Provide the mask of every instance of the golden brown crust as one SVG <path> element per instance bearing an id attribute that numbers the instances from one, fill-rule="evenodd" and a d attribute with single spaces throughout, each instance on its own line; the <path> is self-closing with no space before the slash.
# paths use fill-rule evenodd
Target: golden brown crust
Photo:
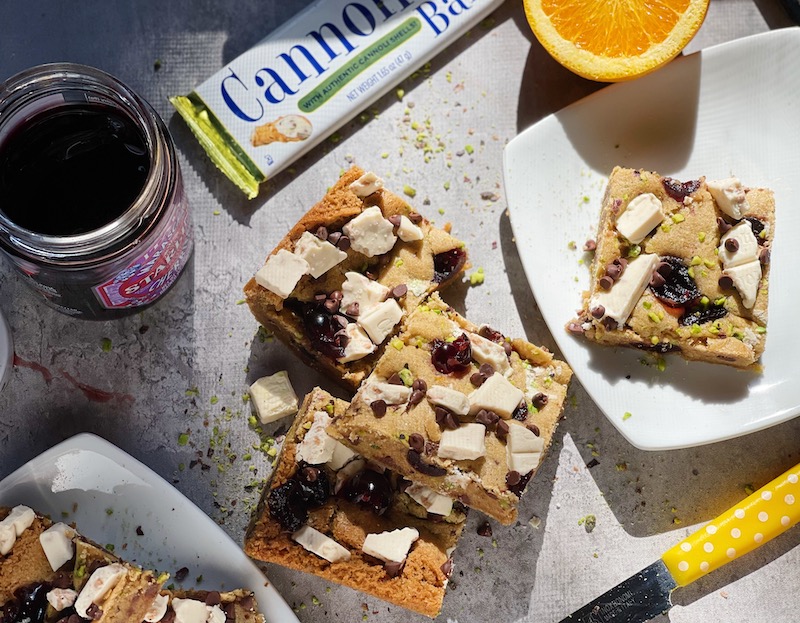
<path id="1" fill-rule="evenodd" d="M 52 570 L 43 550 L 39 544 L 39 535 L 53 524 L 46 518 L 37 516 L 32 525 L 19 536 L 7 556 L 0 558 L 0 604 L 5 603 L 12 598 L 15 590 L 21 587 L 36 583 L 51 581 L 57 575 Z M 4 519 L 10 512 L 11 508 L 0 508 L 0 520 Z"/>
<path id="2" fill-rule="evenodd" d="M 351 249 L 347 251 L 349 257 L 317 279 L 307 275 L 301 278 L 290 298 L 305 302 L 312 301 L 319 292 L 330 293 L 341 288 L 347 271 L 363 272 L 367 269 L 376 276 L 378 281 L 390 289 L 401 284 L 409 285 L 409 292 L 399 301 L 404 311 L 413 309 L 427 293 L 444 286 L 458 278 L 467 266 L 466 264 L 446 282 L 441 284 L 433 282 L 434 271 L 433 256 L 446 251 L 463 248 L 463 243 L 423 219 L 419 225 L 425 236 L 422 241 L 412 242 L 398 241 L 393 250 L 382 257 L 369 258 Z M 282 341 L 291 347 L 310 365 L 354 390 L 369 373 L 391 337 L 387 338 L 373 354 L 353 362 L 342 364 L 316 352 L 307 337 L 302 323 L 294 313 L 286 308 L 284 299 L 262 287 L 252 277 L 245 286 L 244 291 L 249 308 L 257 320 Z M 282 249 L 292 251 L 296 242 L 304 232 L 315 233 L 322 225 L 330 232 L 338 231 L 349 221 L 368 207 L 377 206 L 386 218 L 395 215 L 411 215 L 414 211 L 403 198 L 384 188 L 362 199 L 348 187 L 365 173 L 361 168 L 353 167 L 342 175 L 321 200 L 301 218 L 268 256 L 272 256 Z M 415 295 L 410 285 L 411 280 L 418 280 L 422 291 Z M 402 322 L 395 329 L 401 328 Z"/>
<path id="3" fill-rule="evenodd" d="M 347 561 L 331 563 L 306 550 L 292 539 L 270 515 L 267 500 L 268 492 L 284 483 L 296 472 L 295 451 L 305 432 L 305 425 L 313 420 L 314 413 L 333 404 L 333 415 L 344 413 L 347 404 L 316 387 L 304 400 L 300 411 L 288 433 L 275 469 L 247 533 L 244 546 L 246 553 L 254 558 L 313 574 L 431 617 L 436 616 L 441 608 L 447 577 L 442 569 L 463 530 L 465 515 L 454 513 L 446 520 L 428 518 L 420 506 L 423 517 L 411 516 L 401 503 L 393 504 L 381 517 L 339 498 L 331 498 L 323 507 L 310 512 L 308 525 L 326 534 L 350 551 L 352 557 Z M 415 527 L 421 537 L 413 546 L 400 575 L 391 578 L 382 563 L 364 554 L 361 550 L 366 534 L 398 529 L 404 527 Z"/>
<path id="4" fill-rule="evenodd" d="M 691 201 L 682 203 L 669 196 L 658 173 L 615 167 L 611 174 L 604 196 L 597 236 L 597 248 L 590 272 L 590 290 L 583 293 L 583 309 L 579 318 L 573 319 L 567 326 L 583 325 L 585 338 L 609 346 L 625 346 L 660 352 L 679 350 L 684 359 L 755 369 L 766 344 L 769 263 L 762 263 L 762 281 L 753 308 L 746 309 L 737 290 L 723 290 L 718 284 L 722 269 L 717 252 L 721 237 L 717 219 L 725 216 L 713 199 L 703 178 L 698 179 L 699 187 L 691 196 Z M 633 198 L 644 193 L 652 193 L 660 200 L 667 215 L 662 226 L 656 228 L 639 246 L 641 252 L 681 258 L 688 265 L 697 262 L 692 271 L 700 292 L 712 301 L 725 299 L 726 316 L 718 320 L 683 327 L 679 322 L 680 312 L 661 303 L 648 287 L 640 298 L 624 328 L 608 330 L 599 322 L 592 322 L 588 307 L 609 262 L 627 255 L 631 244 L 616 232 L 615 221 Z M 756 218 L 767 226 L 761 243 L 762 248 L 771 248 L 775 227 L 775 210 L 773 192 L 767 189 L 745 188 L 749 208 L 743 216 Z"/>
<path id="5" fill-rule="evenodd" d="M 437 445 L 443 435 L 432 405 L 424 399 L 415 406 L 403 405 L 389 408 L 384 416 L 377 418 L 362 396 L 365 385 L 371 381 L 384 381 L 402 369 L 408 369 L 413 379 L 423 379 L 429 387 L 442 385 L 468 395 L 476 388 L 469 379 L 480 367 L 473 362 L 467 371 L 459 375 L 438 373 L 431 364 L 431 342 L 451 337 L 460 331 L 478 334 L 479 328 L 449 308 L 435 292 L 409 316 L 406 328 L 398 337 L 403 347 L 387 349 L 368 380 L 353 400 L 346 413 L 335 418 L 329 430 L 332 435 L 356 451 L 410 479 L 452 497 L 508 525 L 516 521 L 518 497 L 507 485 L 506 478 L 509 471 L 506 454 L 506 442 L 492 433 L 487 434 L 485 457 L 472 461 L 454 461 L 437 457 L 435 450 L 427 451 L 428 444 Z M 524 424 L 538 427 L 546 451 L 551 442 L 564 405 L 571 369 L 545 350 L 521 340 L 512 340 L 508 380 L 518 388 L 537 388 L 548 395 L 546 406 L 528 411 Z M 427 443 L 424 461 L 438 469 L 425 474 L 409 463 L 410 438 L 413 433 L 421 434 Z M 474 421 L 474 416 L 463 416 L 461 422 Z"/>

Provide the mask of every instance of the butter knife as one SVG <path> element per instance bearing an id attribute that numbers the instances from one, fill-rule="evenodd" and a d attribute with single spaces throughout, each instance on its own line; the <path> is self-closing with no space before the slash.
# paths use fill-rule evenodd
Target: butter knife
<path id="1" fill-rule="evenodd" d="M 686 585 L 753 550 L 784 532 L 800 521 L 800 463 L 716 518 L 664 553 L 661 558 L 565 618 L 559 623 L 642 623 L 668 611 L 672 607 L 671 594 L 674 589 Z"/>

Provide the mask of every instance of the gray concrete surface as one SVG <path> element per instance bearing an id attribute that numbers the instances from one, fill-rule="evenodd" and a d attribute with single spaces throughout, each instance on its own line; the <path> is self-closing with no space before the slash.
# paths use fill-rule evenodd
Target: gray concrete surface
<path id="1" fill-rule="evenodd" d="M 508 0 L 487 22 L 434 59 L 429 70 L 405 82 L 402 102 L 393 91 L 289 170 L 268 184 L 256 200 L 248 201 L 214 168 L 165 99 L 170 95 L 185 93 L 305 6 L 303 1 L 219 3 L 208 0 L 41 2 L 4 1 L 0 7 L 0 79 L 40 62 L 66 60 L 91 64 L 113 73 L 145 96 L 167 121 L 177 143 L 195 222 L 197 250 L 182 279 L 158 305 L 124 320 L 91 324 L 64 317 L 43 306 L 5 265 L 0 268 L 0 307 L 12 326 L 18 357 L 45 366 L 54 377 L 18 365 L 0 399 L 0 478 L 59 441 L 84 430 L 100 434 L 165 476 L 240 542 L 260 480 L 268 474 L 268 458 L 251 448 L 261 441 L 248 424 L 249 407 L 241 400 L 249 381 L 269 372 L 287 368 L 299 394 L 318 383 L 343 395 L 273 341 L 263 340 L 242 299 L 241 287 L 288 228 L 351 161 L 381 173 L 390 187 L 415 186 L 419 208 L 441 221 L 452 221 L 454 233 L 468 242 L 474 265 L 484 267 L 487 281 L 479 287 L 455 286 L 448 299 L 471 318 L 552 347 L 553 343 L 525 280 L 502 197 L 502 148 L 507 141 L 534 122 L 600 87 L 558 67 L 531 36 L 519 0 Z M 560 618 L 645 565 L 692 530 L 744 497 L 746 485 L 760 486 L 800 460 L 800 418 L 737 440 L 679 451 L 650 453 L 634 449 L 618 434 L 575 381 L 555 446 L 523 501 L 518 525 L 504 528 L 493 522 L 494 540 L 475 534 L 482 517 L 473 512 L 456 557 L 456 571 L 439 621 L 550 622 Z M 754 553 L 675 593 L 676 607 L 658 622 L 689 623 L 725 622 L 791 623 L 800 619 L 800 529 L 796 527 Z M 421 617 L 303 574 L 268 565 L 266 573 L 304 621 L 422 621 Z M 789 24 L 777 0 L 713 0 L 706 22 L 687 51 Z M 451 169 L 441 153 L 426 165 L 403 118 L 411 104 L 411 119 L 430 122 L 453 155 Z M 94 402 L 67 377 L 116 395 L 106 403 Z M 597 517 L 597 527 L 590 533 L 578 522 L 589 513 Z M 189 432 L 189 445 L 178 446 L 179 433 Z M 211 469 L 188 466 L 199 456 Z M 501 198 L 494 202 L 480 199 L 489 190 Z M 476 147 L 472 155 L 458 155 L 467 143 Z M 221 450 L 226 447 L 238 457 L 231 463 Z M 101 348 L 104 337 L 112 341 L 109 353 Z"/>

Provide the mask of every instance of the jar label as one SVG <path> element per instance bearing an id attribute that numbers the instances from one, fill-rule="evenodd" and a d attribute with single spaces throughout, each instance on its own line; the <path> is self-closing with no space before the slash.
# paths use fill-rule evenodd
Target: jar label
<path id="1" fill-rule="evenodd" d="M 103 306 L 109 309 L 116 309 L 142 306 L 151 303 L 160 297 L 178 278 L 192 251 L 193 241 L 187 202 L 184 197 L 180 205 L 162 233 L 142 254 L 132 260 L 126 268 L 104 283 L 94 287 L 94 292 Z"/>

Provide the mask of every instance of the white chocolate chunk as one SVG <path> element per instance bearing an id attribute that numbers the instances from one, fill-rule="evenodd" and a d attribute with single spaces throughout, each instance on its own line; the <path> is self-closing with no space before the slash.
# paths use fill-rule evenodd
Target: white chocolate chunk
<path id="1" fill-rule="evenodd" d="M 291 538 L 307 550 L 332 563 L 350 560 L 351 554 L 348 550 L 331 538 L 311 527 L 306 525 L 293 533 Z"/>
<path id="2" fill-rule="evenodd" d="M 522 475 L 526 474 L 537 467 L 541 460 L 544 449 L 544 441 L 525 426 L 512 421 L 509 425 L 509 431 L 506 449 L 506 456 L 509 470 L 516 471 Z"/>
<path id="3" fill-rule="evenodd" d="M 125 568 L 122 564 L 114 563 L 99 568 L 94 571 L 76 599 L 74 606 L 77 614 L 83 618 L 92 619 L 86 612 L 93 602 L 94 603 L 100 605 L 105 597 L 127 573 Z"/>
<path id="4" fill-rule="evenodd" d="M 326 429 L 332 420 L 329 415 L 323 411 L 317 411 L 314 415 L 313 422 L 305 434 L 302 441 L 297 445 L 296 455 L 298 459 L 312 465 L 320 465 L 329 462 L 333 457 L 337 441 L 327 434 Z"/>
<path id="5" fill-rule="evenodd" d="M 644 193 L 631 200 L 622 214 L 617 217 L 616 224 L 617 231 L 634 244 L 638 244 L 656 227 L 662 222 L 665 217 L 661 201 L 652 193 Z"/>
<path id="6" fill-rule="evenodd" d="M 470 393 L 468 397 L 470 404 L 469 414 L 473 415 L 482 409 L 493 411 L 502 418 L 509 419 L 524 398 L 524 393 L 518 388 L 509 382 L 502 374 L 496 372 L 487 379 L 482 385 Z"/>
<path id="7" fill-rule="evenodd" d="M 404 490 L 411 498 L 425 508 L 428 513 L 444 516 L 448 516 L 452 511 L 453 503 L 453 499 L 445 495 L 440 494 L 426 486 L 414 483 Z"/>
<path id="8" fill-rule="evenodd" d="M 11 550 L 16 541 L 16 532 L 13 525 L 4 525 L 0 524 L 0 555 L 4 556 L 8 554 Z"/>
<path id="9" fill-rule="evenodd" d="M 384 186 L 383 180 L 374 173 L 372 172 L 367 172 L 350 184 L 349 189 L 359 197 L 362 198 L 369 196 Z"/>
<path id="10" fill-rule="evenodd" d="M 743 305 L 750 310 L 755 302 L 762 275 L 760 262 L 756 260 L 726 269 L 724 273 L 731 277 L 734 285 L 741 296 Z"/>
<path id="11" fill-rule="evenodd" d="M 315 235 L 305 231 L 295 245 L 294 254 L 305 260 L 308 263 L 310 275 L 316 279 L 347 258 L 347 253 L 339 249 L 329 242 L 322 240 Z"/>
<path id="12" fill-rule="evenodd" d="M 467 423 L 454 430 L 443 430 L 437 453 L 439 457 L 457 460 L 475 460 L 485 455 L 485 440 L 486 426 L 476 423 Z"/>
<path id="13" fill-rule="evenodd" d="M 281 249 L 275 254 L 269 257 L 265 265 L 255 274 L 255 282 L 284 299 L 290 295 L 303 275 L 308 274 L 310 268 L 307 262 L 301 257 L 292 253 L 285 249 Z"/>
<path id="14" fill-rule="evenodd" d="M 734 177 L 719 180 L 709 181 L 706 182 L 708 189 L 714 200 L 722 211 L 736 220 L 740 220 L 749 208 L 745 192 L 739 179 Z"/>
<path id="15" fill-rule="evenodd" d="M 67 588 L 55 588 L 46 593 L 46 599 L 53 609 L 60 612 L 66 608 L 71 607 L 76 601 L 78 594 L 75 590 Z"/>
<path id="16" fill-rule="evenodd" d="M 280 371 L 272 375 L 260 378 L 249 387 L 249 394 L 261 423 L 266 424 L 298 412 L 298 398 L 292 386 L 286 371 Z"/>
<path id="17" fill-rule="evenodd" d="M 18 505 L 12 509 L 10 513 L 0 522 L 0 525 L 9 525 L 13 527 L 17 537 L 21 536 L 23 532 L 31 526 L 35 518 L 35 512 L 30 508 L 23 505 Z"/>
<path id="18" fill-rule="evenodd" d="M 396 405 L 406 403 L 409 399 L 412 391 L 410 387 L 403 385 L 381 382 L 370 382 L 361 389 L 361 399 L 368 405 L 377 400 L 383 400 L 388 405 Z"/>
<path id="19" fill-rule="evenodd" d="M 411 279 L 407 284 L 408 290 L 413 294 L 418 297 L 423 295 L 431 285 L 430 281 L 419 279 Z"/>
<path id="20" fill-rule="evenodd" d="M 474 333 L 468 334 L 470 340 L 472 356 L 479 364 L 487 363 L 493 367 L 495 371 L 504 374 L 510 369 L 510 363 L 506 354 L 504 347 L 500 344 Z"/>
<path id="21" fill-rule="evenodd" d="M 720 240 L 720 245 L 718 249 L 719 258 L 722 262 L 725 269 L 754 261 L 758 261 L 760 251 L 757 240 L 752 230 L 752 226 L 749 221 L 743 220 L 723 235 Z M 732 252 L 725 247 L 726 241 L 731 239 L 735 240 L 738 244 L 737 250 Z"/>
<path id="22" fill-rule="evenodd" d="M 225 623 L 226 619 L 226 615 L 218 605 L 208 606 L 204 602 L 193 599 L 172 598 L 172 607 L 175 613 L 175 623 Z"/>
<path id="23" fill-rule="evenodd" d="M 46 557 L 53 571 L 57 571 L 67 562 L 73 558 L 74 554 L 74 545 L 72 540 L 76 534 L 72 528 L 63 523 L 56 523 L 40 534 L 39 540 Z"/>
<path id="24" fill-rule="evenodd" d="M 589 309 L 593 309 L 598 306 L 602 306 L 605 310 L 605 317 L 611 318 L 621 326 L 627 321 L 635 305 L 648 285 L 653 272 L 660 259 L 656 254 L 644 254 L 629 262 L 621 277 L 608 291 L 598 290 L 590 300 Z"/>
<path id="25" fill-rule="evenodd" d="M 347 342 L 344 349 L 344 356 L 337 359 L 341 363 L 345 363 L 358 360 L 374 352 L 377 348 L 370 339 L 366 332 L 356 323 L 348 323 L 344 329 L 344 334 L 347 338 Z"/>
<path id="26" fill-rule="evenodd" d="M 412 545 L 420 537 L 418 532 L 415 528 L 403 527 L 405 528 L 379 533 L 371 533 L 366 536 L 362 549 L 366 554 L 387 562 L 401 563 L 405 560 Z"/>
<path id="27" fill-rule="evenodd" d="M 365 210 L 342 227 L 343 233 L 349 237 L 352 249 L 369 257 L 385 254 L 392 249 L 397 239 L 393 232 L 393 224 L 383 217 L 380 208 L 373 206 Z"/>
<path id="28" fill-rule="evenodd" d="M 416 225 L 407 217 L 403 215 L 400 218 L 400 224 L 397 233 L 400 239 L 405 242 L 409 242 L 422 240 L 424 236 L 421 228 Z"/>
<path id="29" fill-rule="evenodd" d="M 153 602 L 147 611 L 144 617 L 144 621 L 147 623 L 159 623 L 166 613 L 169 601 L 168 595 L 164 594 L 159 594 L 154 598 Z"/>
<path id="30" fill-rule="evenodd" d="M 328 467 L 335 471 L 339 470 L 349 463 L 353 458 L 357 456 L 355 452 L 337 440 L 334 440 L 335 444 L 333 454 L 331 458 L 327 463 Z"/>
<path id="31" fill-rule="evenodd" d="M 395 299 L 387 299 L 370 310 L 365 314 L 359 315 L 357 322 L 367 333 L 372 341 L 376 344 L 381 344 L 392 331 L 397 324 L 402 318 L 403 313 L 401 308 Z"/>
<path id="32" fill-rule="evenodd" d="M 376 281 L 371 280 L 362 274 L 355 272 L 347 272 L 345 275 L 346 279 L 342 286 L 342 299 L 340 305 L 340 309 L 346 313 L 349 306 L 353 303 L 358 303 L 359 309 L 359 314 L 365 314 L 386 299 L 390 289 Z"/>
<path id="33" fill-rule="evenodd" d="M 426 397 L 431 403 L 445 408 L 457 415 L 467 415 L 470 407 L 469 400 L 466 395 L 459 391 L 446 387 L 438 385 L 433 385 L 426 391 Z"/>

